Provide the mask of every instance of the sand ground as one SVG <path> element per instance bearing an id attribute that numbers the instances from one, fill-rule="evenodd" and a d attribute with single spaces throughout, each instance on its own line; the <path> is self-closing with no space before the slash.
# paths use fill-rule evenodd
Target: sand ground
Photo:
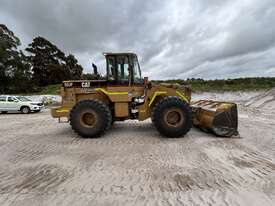
<path id="1" fill-rule="evenodd" d="M 239 117 L 241 138 L 218 138 L 194 128 L 184 138 L 174 139 L 163 138 L 157 132 L 149 120 L 144 122 L 130 121 L 122 123 L 116 123 L 104 137 L 97 139 L 83 139 L 74 134 L 70 128 L 69 124 L 59 124 L 51 118 L 48 110 L 35 114 L 24 115 L 18 114 L 0 114 L 0 206 L 13 205 L 24 206 L 37 205 L 41 206 L 48 205 L 75 205 L 79 206 L 92 205 L 214 205 L 255 205 L 266 206 L 274 205 L 275 197 L 275 111 L 239 106 Z"/>

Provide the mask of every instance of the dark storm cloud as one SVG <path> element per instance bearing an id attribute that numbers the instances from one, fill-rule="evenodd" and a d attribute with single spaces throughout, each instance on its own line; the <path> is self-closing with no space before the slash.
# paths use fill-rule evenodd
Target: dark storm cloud
<path id="1" fill-rule="evenodd" d="M 104 71 L 102 52 L 107 51 L 135 51 L 141 58 L 141 64 L 145 73 L 153 78 L 184 78 L 193 77 L 214 78 L 252 76 L 275 76 L 275 25 L 275 0 L 175 0 L 166 1 L 154 0 L 147 1 L 135 0 L 95 0 L 91 1 L 81 0 L 61 0 L 57 1 L 43 0 L 0 0 L 0 21 L 7 24 L 21 39 L 25 45 L 30 42 L 33 37 L 40 35 L 46 37 L 67 52 L 75 54 L 84 66 L 86 70 L 90 69 L 91 60 L 96 61 Z"/>

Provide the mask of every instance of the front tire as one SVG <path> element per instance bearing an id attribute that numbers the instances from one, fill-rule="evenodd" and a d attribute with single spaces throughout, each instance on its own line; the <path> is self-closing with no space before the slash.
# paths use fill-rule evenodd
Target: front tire
<path id="1" fill-rule="evenodd" d="M 188 132 L 189 132 L 192 126 L 192 111 L 189 105 L 177 97 L 165 97 L 164 99 L 160 100 L 153 109 L 152 118 L 153 123 L 158 131 L 163 135 L 169 137 L 180 137 L 184 135 Z"/>
<path id="2" fill-rule="evenodd" d="M 29 107 L 25 106 L 20 109 L 21 113 L 25 114 L 29 114 L 31 111 Z"/>
<path id="3" fill-rule="evenodd" d="M 98 100 L 85 100 L 78 102 L 73 108 L 70 113 L 70 123 L 73 130 L 78 134 L 83 137 L 87 138 L 91 138 L 100 137 L 104 132 L 110 128 L 112 118 L 110 109 L 109 108 L 106 104 Z"/>

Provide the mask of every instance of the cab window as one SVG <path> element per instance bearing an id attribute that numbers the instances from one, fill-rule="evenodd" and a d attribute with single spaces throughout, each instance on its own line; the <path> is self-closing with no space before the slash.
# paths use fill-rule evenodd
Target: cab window
<path id="1" fill-rule="evenodd" d="M 6 102 L 6 97 L 5 96 L 1 96 L 0 98 L 0 102 Z"/>
<path id="2" fill-rule="evenodd" d="M 115 62 L 115 58 L 113 57 L 109 57 L 107 62 L 108 68 L 108 79 L 111 80 L 115 80 L 116 74 Z"/>
<path id="3" fill-rule="evenodd" d="M 134 82 L 137 83 L 142 83 L 142 80 L 140 67 L 138 61 L 138 59 L 136 58 L 134 58 L 133 67 L 133 74 Z"/>
<path id="4" fill-rule="evenodd" d="M 16 99 L 12 97 L 8 97 L 8 102 L 14 102 L 15 100 Z"/>
<path id="5" fill-rule="evenodd" d="M 123 56 L 119 56 L 118 58 L 117 56 L 117 66 L 118 76 L 117 74 L 118 81 L 128 82 L 129 78 L 129 61 L 128 57 Z"/>
<path id="6" fill-rule="evenodd" d="M 129 72 L 130 66 L 129 59 L 128 57 L 123 55 L 119 56 L 118 55 L 114 56 L 108 56 L 107 60 L 107 64 L 108 80 L 113 81 L 121 82 L 126 83 L 124 82 L 129 82 Z"/>

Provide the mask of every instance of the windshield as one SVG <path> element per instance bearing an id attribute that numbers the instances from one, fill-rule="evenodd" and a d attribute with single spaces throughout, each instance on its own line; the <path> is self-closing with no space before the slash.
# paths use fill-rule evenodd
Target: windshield
<path id="1" fill-rule="evenodd" d="M 21 101 L 31 101 L 31 100 L 25 97 L 21 96 L 17 96 L 16 98 Z"/>
<path id="2" fill-rule="evenodd" d="M 133 67 L 134 65 L 133 71 L 134 75 L 133 73 L 134 78 L 134 82 L 137 83 L 141 83 L 142 81 L 140 66 L 139 67 L 138 59 L 136 58 L 134 58 L 134 63 Z"/>
<path id="3" fill-rule="evenodd" d="M 129 62 L 128 57 L 120 56 L 118 56 L 117 59 L 117 75 L 118 81 L 127 82 L 129 81 Z"/>

